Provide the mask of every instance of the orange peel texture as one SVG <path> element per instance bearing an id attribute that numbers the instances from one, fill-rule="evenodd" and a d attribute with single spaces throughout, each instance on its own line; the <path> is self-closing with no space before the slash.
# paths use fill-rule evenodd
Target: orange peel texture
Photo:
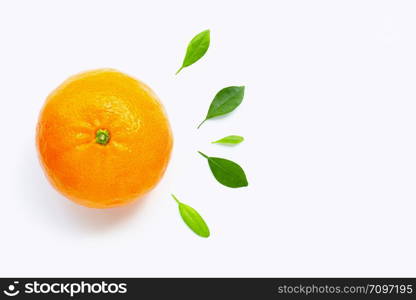
<path id="1" fill-rule="evenodd" d="M 64 195 L 79 204 L 95 208 L 107 208 L 124 205 L 137 199 L 154 188 L 163 176 L 169 161 L 173 143 L 172 134 L 167 116 L 161 103 L 151 89 L 143 83 L 127 75 L 112 69 L 101 69 L 78 74 L 68 79 L 49 95 L 40 114 L 37 127 L 36 140 L 40 161 L 47 177 L 53 186 Z"/>

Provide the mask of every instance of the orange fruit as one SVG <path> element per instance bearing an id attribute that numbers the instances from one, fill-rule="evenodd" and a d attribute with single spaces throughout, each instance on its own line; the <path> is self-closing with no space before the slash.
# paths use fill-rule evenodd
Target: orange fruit
<path id="1" fill-rule="evenodd" d="M 112 69 L 101 69 L 78 74 L 68 79 L 49 95 L 40 114 L 37 127 L 36 142 L 41 163 L 48 179 L 57 190 L 70 199 L 82 205 L 97 208 L 106 208 L 123 205 L 133 201 L 154 188 L 163 175 L 169 161 L 173 142 L 170 126 L 162 105 L 151 89 L 143 83 L 127 75 Z"/>

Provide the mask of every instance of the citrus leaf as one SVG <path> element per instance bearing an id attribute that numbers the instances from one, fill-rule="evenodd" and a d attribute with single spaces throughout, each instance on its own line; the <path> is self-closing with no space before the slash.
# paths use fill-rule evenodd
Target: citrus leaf
<path id="1" fill-rule="evenodd" d="M 177 74 L 184 68 L 189 66 L 193 64 L 201 58 L 202 58 L 207 51 L 209 47 L 210 43 L 210 30 L 205 30 L 198 34 L 189 42 L 185 56 L 182 65 L 178 71 L 175 73 Z"/>
<path id="2" fill-rule="evenodd" d="M 231 86 L 221 89 L 216 95 L 211 103 L 207 114 L 204 120 L 199 124 L 198 128 L 207 120 L 219 116 L 224 115 L 231 112 L 240 105 L 244 97 L 245 86 Z"/>
<path id="3" fill-rule="evenodd" d="M 216 141 L 215 141 L 211 143 L 224 144 L 232 145 L 234 144 L 238 144 L 244 141 L 244 138 L 241 136 L 234 135 L 230 135 Z"/>
<path id="4" fill-rule="evenodd" d="M 177 202 L 180 214 L 183 220 L 190 229 L 196 234 L 202 237 L 206 238 L 210 236 L 210 232 L 208 227 L 204 220 L 197 211 L 188 205 L 185 204 L 179 201 L 176 196 L 172 194 L 173 199 Z"/>
<path id="5" fill-rule="evenodd" d="M 209 166 L 214 176 L 218 182 L 228 187 L 232 188 L 236 188 L 248 186 L 248 182 L 244 171 L 238 164 L 230 160 L 225 159 L 216 157 L 210 157 L 199 151 L 197 152 L 208 160 Z"/>

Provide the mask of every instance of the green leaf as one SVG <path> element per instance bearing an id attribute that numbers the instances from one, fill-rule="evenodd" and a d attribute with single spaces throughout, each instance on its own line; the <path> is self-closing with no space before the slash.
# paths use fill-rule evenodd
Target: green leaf
<path id="1" fill-rule="evenodd" d="M 202 58 L 207 51 L 209 47 L 210 43 L 210 30 L 205 30 L 198 34 L 189 42 L 185 56 L 182 65 L 178 71 L 175 73 L 177 74 L 184 68 L 189 66 L 193 64 L 201 58 Z"/>
<path id="2" fill-rule="evenodd" d="M 204 220 L 197 211 L 188 205 L 185 204 L 180 202 L 175 195 L 171 194 L 171 195 L 176 202 L 177 202 L 180 214 L 183 220 L 192 231 L 198 235 L 202 237 L 206 238 L 210 236 L 210 232 L 208 227 Z"/>
<path id="3" fill-rule="evenodd" d="M 231 112 L 240 105 L 244 97 L 245 86 L 231 86 L 223 89 L 218 92 L 211 103 L 207 114 L 204 120 L 199 124 L 198 128 L 207 120 L 219 116 L 224 115 Z"/>
<path id="4" fill-rule="evenodd" d="M 213 142 L 211 143 L 226 144 L 230 145 L 237 144 L 238 144 L 244 141 L 244 138 L 241 136 L 234 135 L 230 135 L 223 138 Z"/>
<path id="5" fill-rule="evenodd" d="M 243 169 L 236 163 L 232 161 L 226 159 L 215 157 L 210 157 L 199 151 L 197 152 L 208 160 L 209 166 L 214 176 L 218 182 L 228 187 L 232 188 L 236 188 L 248 186 L 248 182 L 245 174 Z"/>

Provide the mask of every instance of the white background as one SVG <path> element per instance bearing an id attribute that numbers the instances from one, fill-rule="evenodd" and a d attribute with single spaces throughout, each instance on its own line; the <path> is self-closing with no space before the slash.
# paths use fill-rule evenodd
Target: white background
<path id="1" fill-rule="evenodd" d="M 0 84 L 1 106 L 0 129 L 0 171 L 1 193 L 0 220 L 0 276 L 416 276 L 415 242 L 416 178 L 416 22 L 414 1 L 124 1 L 15 1 L 0 2 Z M 34 142 L 35 127 L 39 111 L 48 93 L 69 76 L 85 70 L 110 66 L 134 76 L 149 84 L 163 101 L 169 115 L 175 137 L 174 151 L 166 176 L 154 191 L 136 204 L 119 209 L 95 210 L 76 205 L 59 195 L 47 182 L 38 163 Z M 246 170 L 250 186 L 242 189 L 228 189 L 214 180 L 204 159 L 197 154 L 197 150 L 236 161 Z M 228 117 L 206 122 L 200 130 L 196 130 L 216 92 L 227 85 L 246 85 L 246 96 L 241 106 Z M 171 192 L 201 212 L 213 233 L 209 239 L 202 239 L 193 234 L 180 219 L 175 202 L 168 196 Z M 211 29 L 211 47 L 203 59 L 174 77 L 182 61 L 187 43 L 194 35 L 207 28 Z M 211 145 L 211 141 L 230 134 L 242 134 L 247 141 L 235 147 Z"/>

